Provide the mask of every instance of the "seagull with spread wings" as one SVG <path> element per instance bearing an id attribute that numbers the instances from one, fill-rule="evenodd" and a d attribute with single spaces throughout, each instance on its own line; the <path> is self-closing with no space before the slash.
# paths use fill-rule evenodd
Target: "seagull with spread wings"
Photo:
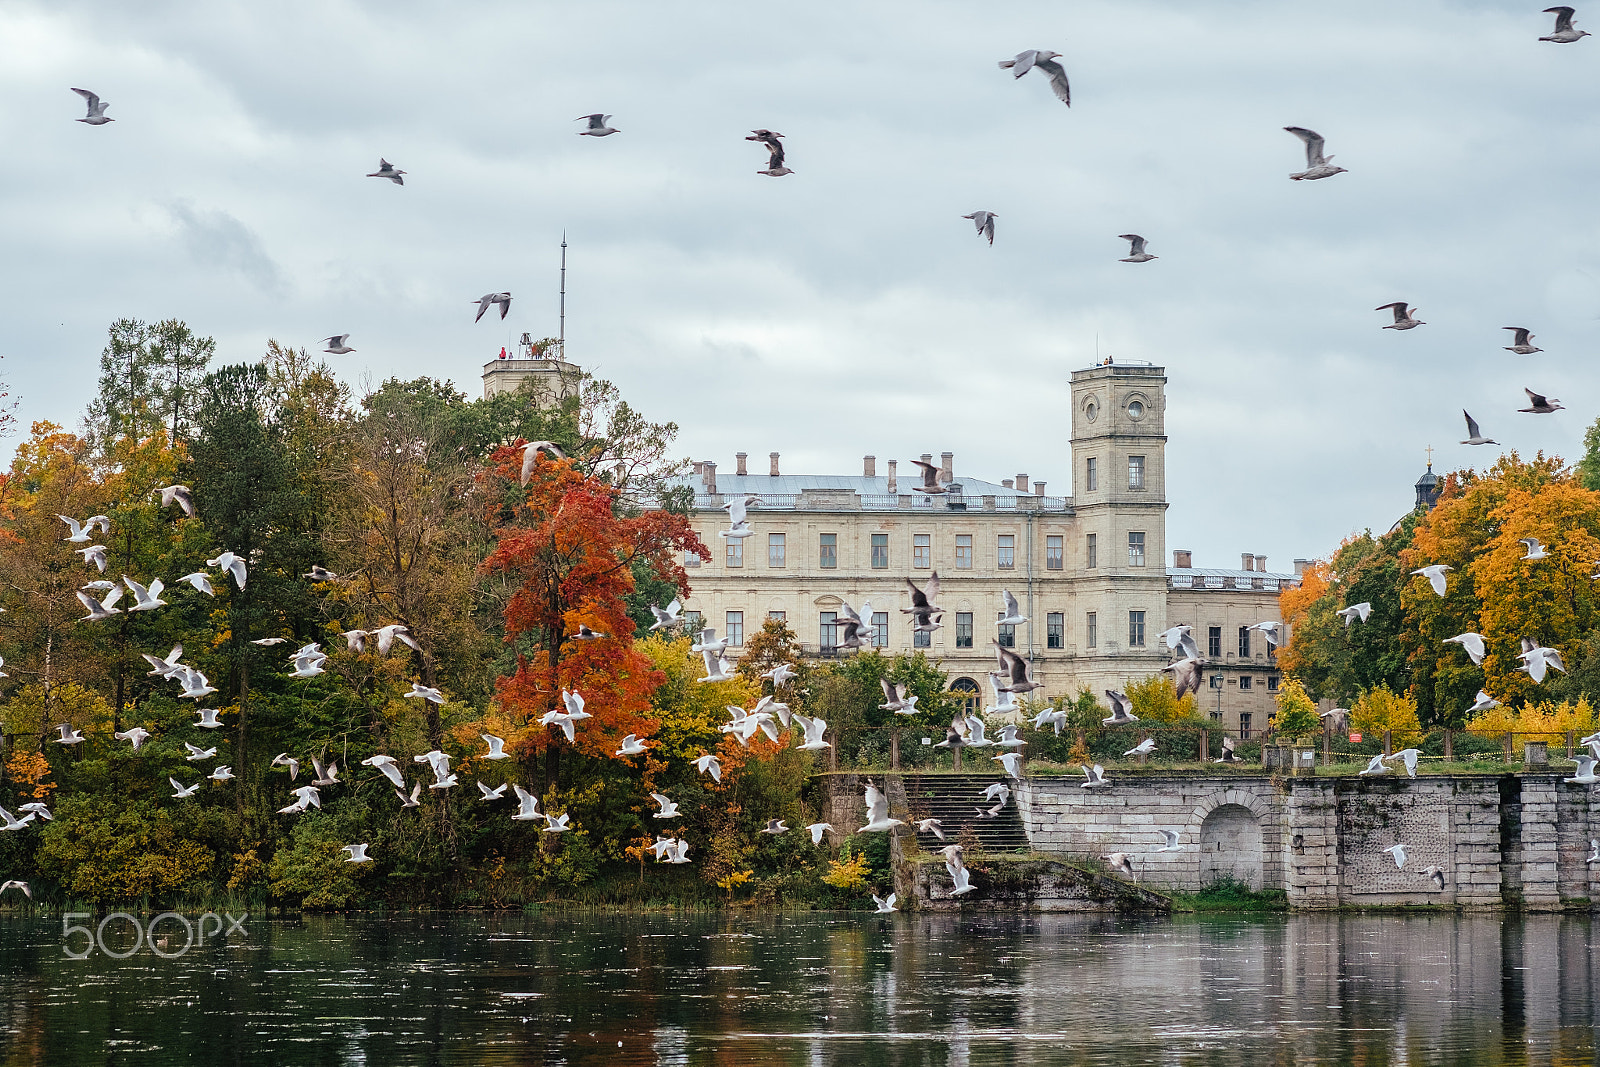
<path id="1" fill-rule="evenodd" d="M 1063 66 L 1054 61 L 1061 58 L 1061 54 L 1052 51 L 1030 49 L 1017 54 L 1014 58 L 998 62 L 998 68 L 1012 70 L 1014 78 L 1020 78 L 1035 68 L 1048 77 L 1051 90 L 1062 103 L 1070 107 L 1071 93 L 1068 78 Z"/>

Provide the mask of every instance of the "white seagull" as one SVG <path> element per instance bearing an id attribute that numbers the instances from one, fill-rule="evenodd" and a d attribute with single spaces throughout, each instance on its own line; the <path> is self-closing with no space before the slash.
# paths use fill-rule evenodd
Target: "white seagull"
<path id="1" fill-rule="evenodd" d="M 830 823 L 820 822 L 818 823 L 808 824 L 805 828 L 811 835 L 814 846 L 820 846 L 824 832 L 836 832 Z"/>
<path id="2" fill-rule="evenodd" d="M 1001 762 L 1005 770 L 1011 777 L 1020 780 L 1020 762 L 1023 757 L 1020 752 L 1006 752 L 990 758 L 995 761 Z"/>
<path id="3" fill-rule="evenodd" d="M 1130 854 L 1118 852 L 1102 856 L 1114 872 L 1126 874 L 1131 880 L 1137 883 L 1137 875 L 1131 863 Z"/>
<path id="4" fill-rule="evenodd" d="M 412 682 L 412 690 L 403 695 L 407 698 L 414 698 L 426 700 L 436 704 L 443 704 L 446 698 L 439 689 L 425 686 L 417 682 Z"/>
<path id="5" fill-rule="evenodd" d="M 101 601 L 96 601 L 83 592 L 77 592 L 77 597 L 89 613 L 79 621 L 99 621 L 109 618 L 114 615 L 122 613 L 122 609 L 114 606 L 122 596 L 123 588 L 119 586 L 114 589 Z"/>
<path id="6" fill-rule="evenodd" d="M 385 178 L 397 185 L 404 185 L 402 175 L 408 172 L 397 168 L 386 160 L 380 157 L 380 164 L 377 171 L 367 174 L 368 177 Z"/>
<path id="7" fill-rule="evenodd" d="M 113 737 L 117 740 L 126 740 L 131 742 L 134 751 L 138 751 L 142 744 L 152 735 L 141 727 L 136 726 L 129 730 L 114 732 Z"/>
<path id="8" fill-rule="evenodd" d="M 1165 844 L 1153 851 L 1159 853 L 1180 851 L 1184 848 L 1180 842 L 1180 832 L 1171 830 L 1160 829 L 1156 831 L 1164 836 Z"/>
<path id="9" fill-rule="evenodd" d="M 21 818 L 17 818 L 4 808 L 0 806 L 0 819 L 4 819 L 4 825 L 0 826 L 0 830 L 13 831 L 22 829 L 34 821 L 35 815 L 31 813 Z"/>
<path id="10" fill-rule="evenodd" d="M 1087 782 L 1079 784 L 1081 788 L 1089 789 L 1106 788 L 1112 784 L 1106 780 L 1103 767 L 1097 763 L 1091 766 L 1087 765 L 1083 767 Z"/>
<path id="11" fill-rule="evenodd" d="M 1523 388 L 1529 399 L 1529 407 L 1517 410 L 1526 413 L 1548 414 L 1564 409 L 1558 398 L 1548 397 Z"/>
<path id="12" fill-rule="evenodd" d="M 997 216 L 992 212 L 984 210 L 978 210 L 961 217 L 974 221 L 979 238 L 987 238 L 989 244 L 993 245 L 995 228 L 994 220 Z"/>
<path id="13" fill-rule="evenodd" d="M 622 738 L 621 747 L 614 755 L 621 757 L 642 754 L 648 751 L 647 743 L 639 740 L 635 734 L 630 733 Z"/>
<path id="14" fill-rule="evenodd" d="M 696 758 L 693 762 L 699 773 L 710 774 L 714 781 L 720 784 L 721 778 L 721 766 L 720 761 L 716 755 L 707 753 Z"/>
<path id="15" fill-rule="evenodd" d="M 1449 638 L 1444 639 L 1444 643 L 1459 643 L 1475 665 L 1481 665 L 1486 653 L 1486 648 L 1483 636 L 1475 632 L 1469 632 Z"/>
<path id="16" fill-rule="evenodd" d="M 620 130 L 609 126 L 609 119 L 614 116 L 599 113 L 595 113 L 579 117 L 573 121 L 587 121 L 587 126 L 584 130 L 578 131 L 578 135 L 598 137 L 603 137 L 620 132 Z"/>
<path id="17" fill-rule="evenodd" d="M 1563 781 L 1570 784 L 1576 784 L 1591 785 L 1600 784 L 1600 779 L 1595 775 L 1596 759 L 1591 756 L 1574 756 L 1577 767 L 1574 777 L 1564 779 Z"/>
<path id="18" fill-rule="evenodd" d="M 1382 329 L 1391 329 L 1401 331 L 1410 330 L 1426 323 L 1413 317 L 1414 308 L 1409 310 L 1406 302 L 1399 301 L 1379 306 L 1375 311 L 1392 310 L 1394 321 L 1390 324 L 1385 325 Z"/>
<path id="19" fill-rule="evenodd" d="M 1467 427 L 1468 438 L 1460 442 L 1461 444 L 1470 445 L 1499 444 L 1495 440 L 1484 437 L 1477 422 L 1463 408 L 1463 413 Z"/>
<path id="20" fill-rule="evenodd" d="M 1124 753 L 1124 757 L 1136 755 L 1148 755 L 1152 753 L 1156 746 L 1155 738 L 1151 737 L 1143 740 L 1138 745 Z"/>
<path id="21" fill-rule="evenodd" d="M 478 304 L 478 309 L 474 322 L 479 322 L 488 309 L 492 306 L 498 305 L 500 309 L 500 317 L 503 321 L 508 313 L 512 295 L 508 292 L 490 292 L 470 302 Z"/>
<path id="22" fill-rule="evenodd" d="M 650 609 L 655 619 L 654 624 L 650 627 L 651 631 L 673 626 L 683 621 L 681 613 L 682 608 L 681 603 L 678 599 L 674 599 L 664 609 L 650 604 Z"/>
<path id="23" fill-rule="evenodd" d="M 19 880 L 8 880 L 0 884 L 0 894 L 11 889 L 18 889 L 27 897 L 31 900 L 31 889 L 26 882 Z"/>
<path id="24" fill-rule="evenodd" d="M 230 766 L 223 765 L 216 768 L 209 777 L 212 781 L 225 781 L 236 777 L 233 773 Z"/>
<path id="25" fill-rule="evenodd" d="M 345 862 L 360 863 L 372 861 L 367 852 L 368 843 L 358 843 L 350 845 L 343 846 L 340 851 L 351 853 Z"/>
<path id="26" fill-rule="evenodd" d="M 1445 886 L 1445 873 L 1442 867 L 1436 866 L 1429 866 L 1422 869 L 1420 873 L 1429 878 L 1433 881 L 1437 891 L 1443 891 Z"/>
<path id="27" fill-rule="evenodd" d="M 197 708 L 200 719 L 195 725 L 200 728 L 211 729 L 216 729 L 223 726 L 218 717 L 220 713 L 220 709 L 202 708 Z"/>
<path id="28" fill-rule="evenodd" d="M 1418 759 L 1421 753 L 1417 748 L 1407 748 L 1394 753 L 1391 758 L 1398 758 L 1403 760 L 1409 778 L 1415 778 Z"/>
<path id="29" fill-rule="evenodd" d="M 661 819 L 679 817 L 679 806 L 665 795 L 660 793 L 653 792 L 649 795 L 658 805 L 658 809 L 651 817 Z"/>
<path id="30" fill-rule="evenodd" d="M 519 804 L 519 811 L 510 817 L 516 821 L 530 821 L 536 819 L 542 819 L 543 815 L 538 810 L 538 798 L 524 789 L 522 786 L 513 784 L 513 788 Z"/>
<path id="31" fill-rule="evenodd" d="M 998 66 L 1002 69 L 1011 69 L 1015 78 L 1019 78 L 1035 67 L 1048 77 L 1052 92 L 1066 105 L 1070 107 L 1070 87 L 1064 67 L 1054 61 L 1062 56 L 1058 53 L 1047 50 L 1030 50 L 1018 53 L 1013 59 L 999 61 Z"/>
<path id="32" fill-rule="evenodd" d="M 793 713 L 793 720 L 799 724 L 804 732 L 804 741 L 796 747 L 801 750 L 814 751 L 832 747 L 831 743 L 823 741 L 823 734 L 827 727 L 827 722 L 819 717 L 807 717 L 797 713 Z"/>
<path id="33" fill-rule="evenodd" d="M 103 114 L 110 104 L 91 91 L 75 87 L 70 90 L 82 97 L 86 105 L 86 117 L 74 120 L 87 124 L 97 126 L 116 121 Z M 1571 9 L 1566 9 L 1569 13 L 1569 23 Z"/>
<path id="34" fill-rule="evenodd" d="M 273 758 L 269 765 L 273 767 L 286 765 L 291 781 L 295 781 L 298 775 L 299 761 L 285 752 L 279 754 Z M 209 751 L 215 755 L 215 748 Z M 362 761 L 366 763 L 370 761 Z"/>
<path id="35" fill-rule="evenodd" d="M 1527 537 L 1518 539 L 1518 543 L 1522 544 L 1525 548 L 1525 555 L 1520 559 L 1527 560 L 1535 560 L 1547 558 L 1548 553 L 1538 538 Z"/>
<path id="36" fill-rule="evenodd" d="M 158 598 L 164 587 L 161 579 L 157 578 L 147 587 L 125 576 L 122 581 L 135 600 L 126 610 L 130 612 L 153 610 L 162 606 L 166 606 L 168 602 Z"/>
<path id="37" fill-rule="evenodd" d="M 885 702 L 879 706 L 880 710 L 890 710 L 897 714 L 916 715 L 917 694 L 909 693 L 904 683 L 892 683 L 885 677 L 880 677 L 880 685 L 885 697 Z"/>
<path id="38" fill-rule="evenodd" d="M 86 739 L 81 732 L 73 728 L 67 723 L 60 723 L 57 728 L 60 734 L 55 743 L 71 745 L 82 743 Z"/>
<path id="39" fill-rule="evenodd" d="M 192 491 L 186 486 L 179 484 L 175 484 L 165 487 L 161 487 L 153 491 L 160 495 L 161 507 L 170 507 L 177 504 L 187 517 L 193 517 L 195 513 Z"/>
<path id="40" fill-rule="evenodd" d="M 190 786 L 186 786 L 175 778 L 169 776 L 169 780 L 175 791 L 172 795 L 174 799 L 182 799 L 191 797 L 196 794 L 200 787 L 199 783 Z"/>
<path id="41" fill-rule="evenodd" d="M 1371 602 L 1362 602 L 1337 611 L 1336 614 L 1344 620 L 1346 629 L 1348 629 L 1353 621 L 1366 622 L 1372 609 Z"/>
<path id="42" fill-rule="evenodd" d="M 202 571 L 196 571 L 178 578 L 179 582 L 188 581 L 195 590 L 211 596 L 215 595 L 214 588 L 207 574 Z"/>
<path id="43" fill-rule="evenodd" d="M 475 783 L 480 790 L 482 800 L 497 800 L 503 797 L 507 788 L 507 784 L 503 783 L 497 787 L 491 788 L 480 780 Z"/>
<path id="44" fill-rule="evenodd" d="M 775 687 L 785 684 L 797 677 L 792 665 L 787 663 L 780 663 L 767 672 L 762 673 L 759 678 L 772 681 Z"/>
<path id="45" fill-rule="evenodd" d="M 1119 239 L 1127 240 L 1131 242 L 1130 254 L 1118 261 L 1129 263 L 1143 263 L 1160 258 L 1145 251 L 1147 242 L 1144 237 L 1134 234 L 1119 235 Z"/>
<path id="46" fill-rule="evenodd" d="M 1283 128 L 1304 142 L 1306 153 L 1306 170 L 1288 175 L 1293 180 L 1316 180 L 1347 172 L 1346 168 L 1331 165 L 1332 156 L 1324 156 L 1325 141 L 1321 135 L 1307 128 L 1291 126 Z"/>
<path id="47" fill-rule="evenodd" d="M 1373 756 L 1363 770 L 1358 772 L 1358 776 L 1379 775 L 1390 773 L 1390 769 L 1384 762 L 1388 757 L 1380 753 Z"/>
<path id="48" fill-rule="evenodd" d="M 360 761 L 362 765 L 371 767 L 381 772 L 397 787 L 404 787 L 404 782 L 403 774 L 399 768 L 397 762 L 392 756 L 379 754 Z"/>
<path id="49" fill-rule="evenodd" d="M 783 819 L 776 819 L 769 819 L 767 826 L 758 832 L 773 835 L 784 833 L 789 830 Z"/>
<path id="50" fill-rule="evenodd" d="M 1467 710 L 1470 715 L 1499 706 L 1499 702 L 1487 694 L 1484 690 L 1480 689 L 1473 704 Z"/>
<path id="51" fill-rule="evenodd" d="M 1017 598 L 1008 590 L 1002 590 L 1002 596 L 1005 610 L 997 621 L 997 625 L 1002 626 L 1012 625 L 1013 626 L 1020 625 L 1028 621 L 1028 617 L 1021 615 Z"/>
<path id="52" fill-rule="evenodd" d="M 327 354 L 343 355 L 357 351 L 346 344 L 351 335 L 347 333 L 327 337 L 320 342 L 327 346 L 322 350 Z"/>
<path id="53" fill-rule="evenodd" d="M 881 898 L 875 894 L 872 894 L 872 899 L 876 907 L 874 914 L 889 914 L 896 911 L 897 894 L 892 893 L 886 898 Z"/>
<path id="54" fill-rule="evenodd" d="M 229 551 L 223 551 L 218 557 L 205 560 L 208 566 L 218 567 L 230 573 L 235 581 L 237 587 L 240 591 L 245 587 L 247 578 L 247 567 L 244 559 Z"/>
<path id="55" fill-rule="evenodd" d="M 1416 569 L 1410 572 L 1412 576 L 1426 576 L 1434 592 L 1441 597 L 1446 596 L 1447 586 L 1446 573 L 1454 569 L 1451 565 L 1435 564 Z"/>
<path id="56" fill-rule="evenodd" d="M 1402 843 L 1398 843 L 1381 851 L 1391 853 L 1398 869 L 1403 869 L 1408 858 L 1407 851 L 1407 846 Z"/>
<path id="57" fill-rule="evenodd" d="M 902 820 L 888 818 L 888 798 L 869 782 L 865 788 L 865 801 L 868 811 L 867 824 L 857 832 L 877 832 L 892 831 L 894 826 L 905 825 Z"/>
<path id="58" fill-rule="evenodd" d="M 503 752 L 504 740 L 498 736 L 487 734 L 479 735 L 488 744 L 488 752 L 480 758 L 495 760 L 511 758 L 510 754 Z"/>
<path id="59" fill-rule="evenodd" d="M 520 472 L 520 485 L 527 485 L 537 464 L 537 458 L 540 453 L 547 453 L 554 459 L 566 459 L 566 452 L 553 442 L 541 440 L 526 443 L 522 446 L 523 460 Z"/>
<path id="60" fill-rule="evenodd" d="M 1544 13 L 1556 14 L 1555 29 L 1551 35 L 1539 37 L 1539 41 L 1557 43 L 1575 43 L 1584 36 L 1589 36 L 1588 32 L 1575 29 L 1572 22 L 1576 10 L 1569 6 L 1559 6 L 1545 9 Z M 93 95 L 89 94 L 91 98 L 91 116 L 95 115 Z M 82 94 L 83 90 L 73 90 Z M 77 121 L 92 121 L 91 119 Z"/>
<path id="61" fill-rule="evenodd" d="M 1543 350 L 1531 344 L 1532 335 L 1528 329 L 1523 327 L 1505 327 L 1501 329 L 1514 331 L 1514 340 L 1512 346 L 1505 346 L 1505 350 L 1521 355 L 1529 355 Z"/>
<path id="62" fill-rule="evenodd" d="M 1101 720 L 1102 725 L 1121 725 L 1141 721 L 1133 712 L 1133 706 L 1131 700 L 1122 692 L 1108 689 L 1104 691 L 1112 704 L 1112 716 Z"/>

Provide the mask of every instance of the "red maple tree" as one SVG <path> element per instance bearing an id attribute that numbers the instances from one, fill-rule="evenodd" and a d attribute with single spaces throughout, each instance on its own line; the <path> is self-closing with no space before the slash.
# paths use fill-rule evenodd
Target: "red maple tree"
<path id="1" fill-rule="evenodd" d="M 512 499 L 509 519 L 496 530 L 498 544 L 483 563 L 484 569 L 511 574 L 520 584 L 505 607 L 506 641 L 531 636 L 536 653 L 519 655 L 515 672 L 497 681 L 498 704 L 513 730 L 506 747 L 522 757 L 547 752 L 547 778 L 555 779 L 558 752 L 567 745 L 561 729 L 537 722 L 544 712 L 561 706 L 561 689 L 580 691 L 593 718 L 579 722 L 572 748 L 592 757 L 613 757 L 624 734 L 652 737 L 659 724 L 651 715 L 651 695 L 665 678 L 633 645 L 634 626 L 624 598 L 634 589 L 633 565 L 640 560 L 683 592 L 688 582 L 680 562 L 684 550 L 710 556 L 684 516 L 657 509 L 625 515 L 616 488 L 578 469 L 571 459 L 539 459 L 523 492 L 515 491 L 522 464 L 521 443 L 496 449 L 484 477 L 495 499 Z M 607 637 L 588 640 L 576 638 L 581 624 Z"/>

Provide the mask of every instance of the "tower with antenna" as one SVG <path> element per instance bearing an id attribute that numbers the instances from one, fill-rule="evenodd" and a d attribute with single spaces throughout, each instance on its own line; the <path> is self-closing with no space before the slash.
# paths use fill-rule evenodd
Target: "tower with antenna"
<path id="1" fill-rule="evenodd" d="M 506 392 L 526 392 L 532 402 L 542 407 L 575 393 L 581 379 L 581 368 L 566 360 L 564 348 L 566 259 L 567 241 L 564 230 L 560 246 L 560 267 L 558 336 L 536 339 L 531 332 L 522 332 L 515 355 L 495 358 L 483 366 L 482 380 L 485 399 Z"/>

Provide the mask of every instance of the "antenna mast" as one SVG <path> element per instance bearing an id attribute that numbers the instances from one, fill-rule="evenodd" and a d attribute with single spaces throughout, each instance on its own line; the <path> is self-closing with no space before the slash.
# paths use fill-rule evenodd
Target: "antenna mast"
<path id="1" fill-rule="evenodd" d="M 559 338 L 564 351 L 565 287 L 566 263 L 566 254 L 567 244 L 563 230 L 561 249 L 559 324 Z"/>

